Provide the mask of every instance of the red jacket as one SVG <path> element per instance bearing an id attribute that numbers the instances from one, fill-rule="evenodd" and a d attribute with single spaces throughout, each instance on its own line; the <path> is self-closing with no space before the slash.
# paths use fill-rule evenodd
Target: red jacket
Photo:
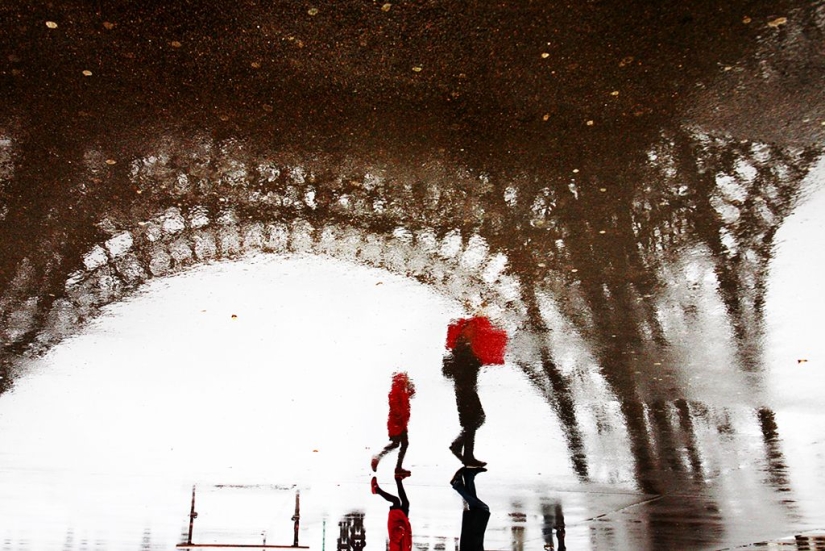
<path id="1" fill-rule="evenodd" d="M 410 399 L 414 392 L 413 386 L 406 373 L 396 373 L 393 377 L 391 389 L 388 395 L 389 405 L 389 412 L 387 424 L 388 433 L 391 438 L 402 434 L 407 428 L 410 416 Z"/>
<path id="2" fill-rule="evenodd" d="M 412 551 L 412 541 L 411 526 L 407 515 L 400 509 L 393 509 L 389 510 L 388 519 L 388 525 L 389 547 L 389 551 Z"/>

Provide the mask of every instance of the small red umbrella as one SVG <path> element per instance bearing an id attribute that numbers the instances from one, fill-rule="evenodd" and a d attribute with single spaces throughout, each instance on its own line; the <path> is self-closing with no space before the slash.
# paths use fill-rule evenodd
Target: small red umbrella
<path id="1" fill-rule="evenodd" d="M 457 319 L 450 323 L 448 327 L 446 345 L 448 349 L 453 350 L 457 344 L 460 337 L 464 337 L 468 341 L 473 352 L 484 365 L 504 365 L 504 357 L 507 340 L 506 331 L 494 327 L 487 317 L 474 317 Z"/>

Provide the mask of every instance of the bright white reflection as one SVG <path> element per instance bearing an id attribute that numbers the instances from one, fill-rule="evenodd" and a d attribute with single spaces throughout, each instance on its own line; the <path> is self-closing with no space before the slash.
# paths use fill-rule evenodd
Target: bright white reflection
<path id="1" fill-rule="evenodd" d="M 138 295 L 112 306 L 82 334 L 58 346 L 17 382 L 14 391 L 0 398 L 0 519 L 0 540 L 15 548 L 70 548 L 98 542 L 135 547 L 149 528 L 153 547 L 175 545 L 186 528 L 191 483 L 297 485 L 304 494 L 304 538 L 320 538 L 321 518 L 330 518 L 326 536 L 332 545 L 340 515 L 353 508 L 379 511 L 371 517 L 373 537 L 383 544 L 387 503 L 368 492 L 370 456 L 386 443 L 387 394 L 392 370 L 406 369 L 416 383 L 406 467 L 413 469 L 409 492 L 424 503 L 432 492 L 447 511 L 429 530 L 459 534 L 461 502 L 445 484 L 458 464 L 446 448 L 459 429 L 452 386 L 441 376 L 441 359 L 448 320 L 462 314 L 457 305 L 417 283 L 377 270 L 317 257 L 268 257 L 202 267 L 175 277 L 151 282 Z M 480 392 L 489 420 L 479 432 L 477 452 L 504 476 L 532 488 L 540 473 L 553 473 L 555 485 L 572 479 L 563 441 L 551 412 L 512 365 L 490 368 L 481 375 Z M 209 517 L 233 500 L 204 492 L 202 500 L 214 499 L 197 522 L 197 541 L 250 537 L 215 532 L 219 526 L 245 526 L 253 511 L 230 507 L 209 532 Z M 289 514 L 294 493 L 270 496 Z M 378 471 L 391 490 L 392 455 Z M 287 519 L 281 539 L 291 543 L 291 524 Z"/>
<path id="2" fill-rule="evenodd" d="M 823 338 L 821 318 L 825 309 L 825 288 L 822 284 L 825 265 L 825 156 L 805 181 L 810 194 L 776 233 L 776 258 L 772 261 L 766 304 L 767 336 L 766 342 L 767 388 L 773 399 L 779 433 L 795 497 L 802 503 L 816 504 L 821 514 L 822 492 L 825 482 L 825 421 L 822 414 L 822 397 L 825 393 L 825 342 Z"/>
<path id="3" fill-rule="evenodd" d="M 766 356 L 770 372 L 770 385 L 778 396 L 787 397 L 787 402 L 798 405 L 807 404 L 818 410 L 825 382 L 825 347 L 820 320 L 825 309 L 825 287 L 821 284 L 825 271 L 825 167 L 824 156 L 805 181 L 810 194 L 787 219 L 776 235 L 776 255 L 771 264 L 766 304 L 767 336 Z"/>

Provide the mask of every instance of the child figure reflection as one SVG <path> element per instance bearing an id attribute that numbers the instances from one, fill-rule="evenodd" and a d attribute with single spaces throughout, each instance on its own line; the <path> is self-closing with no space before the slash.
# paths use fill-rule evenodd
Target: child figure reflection
<path id="1" fill-rule="evenodd" d="M 391 503 L 388 515 L 387 523 L 389 542 L 389 551 L 412 551 L 412 540 L 411 525 L 409 519 L 409 501 L 403 486 L 403 476 L 396 476 L 395 479 L 398 492 L 398 496 L 395 496 L 381 489 L 375 477 L 372 478 L 371 483 L 372 493 L 379 495 Z"/>

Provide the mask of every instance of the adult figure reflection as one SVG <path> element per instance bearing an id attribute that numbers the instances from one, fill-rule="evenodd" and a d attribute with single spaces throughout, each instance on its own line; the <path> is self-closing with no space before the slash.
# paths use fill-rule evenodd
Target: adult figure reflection
<path id="1" fill-rule="evenodd" d="M 487 471 L 483 468 L 473 468 L 463 467 L 455 473 L 450 483 L 454 490 L 463 498 L 465 505 L 462 517 L 462 527 L 459 545 L 459 551 L 484 551 L 484 536 L 490 516 L 489 507 L 479 499 L 476 492 L 475 477 L 478 473 Z"/>
<path id="2" fill-rule="evenodd" d="M 458 414 L 461 431 L 457 437 L 450 445 L 449 449 L 465 466 L 482 467 L 487 463 L 476 459 L 474 453 L 475 435 L 478 428 L 482 426 L 485 421 L 485 414 L 477 390 L 478 376 L 482 363 L 473 352 L 470 339 L 466 332 L 462 332 L 459 336 L 455 345 L 444 357 L 442 371 L 444 376 L 453 380 L 455 391 Z"/>
<path id="3" fill-rule="evenodd" d="M 379 487 L 376 476 L 371 479 L 371 489 L 373 494 L 377 494 L 391 503 L 387 521 L 389 544 L 388 551 L 412 551 L 412 542 L 411 525 L 409 519 L 409 501 L 405 492 L 402 481 L 405 476 L 401 475 L 396 475 L 395 479 L 398 492 L 398 496 L 391 495 Z"/>

